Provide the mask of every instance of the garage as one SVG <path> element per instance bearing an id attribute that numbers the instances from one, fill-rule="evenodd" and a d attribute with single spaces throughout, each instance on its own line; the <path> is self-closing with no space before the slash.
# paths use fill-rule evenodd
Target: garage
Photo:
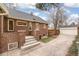
<path id="1" fill-rule="evenodd" d="M 77 35 L 77 27 L 62 27 L 64 28 L 60 28 L 60 34 L 71 35 Z"/>

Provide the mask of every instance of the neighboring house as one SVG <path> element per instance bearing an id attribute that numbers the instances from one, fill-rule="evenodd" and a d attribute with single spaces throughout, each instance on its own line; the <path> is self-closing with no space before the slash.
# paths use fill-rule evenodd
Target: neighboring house
<path id="1" fill-rule="evenodd" d="M 6 4 L 0 4 L 0 53 L 4 52 L 9 50 L 8 46 L 9 47 L 8 45 L 11 43 L 15 43 L 19 45 L 17 46 L 20 47 L 25 43 L 25 36 L 33 36 L 37 38 L 37 39 L 41 39 L 42 36 L 44 36 L 48 35 L 48 26 L 47 22 L 43 20 L 39 17 L 36 16 L 32 14 L 29 14 L 19 11 L 12 7 L 7 7 Z"/>

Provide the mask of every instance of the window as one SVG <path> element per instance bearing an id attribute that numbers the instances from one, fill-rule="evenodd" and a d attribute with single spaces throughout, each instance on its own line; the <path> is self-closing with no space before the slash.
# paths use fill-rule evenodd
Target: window
<path id="1" fill-rule="evenodd" d="M 44 28 L 46 28 L 46 24 L 44 24 Z"/>
<path id="2" fill-rule="evenodd" d="M 14 42 L 12 43 L 8 43 L 8 50 L 12 50 L 18 48 L 18 42 Z"/>
<path id="3" fill-rule="evenodd" d="M 16 25 L 17 23 L 17 26 L 27 26 L 26 22 L 22 21 L 17 21 Z"/>
<path id="4" fill-rule="evenodd" d="M 36 23 L 36 30 L 39 30 L 39 23 Z"/>
<path id="5" fill-rule="evenodd" d="M 32 28 L 32 23 L 30 21 L 29 25 L 29 29 L 31 32 Z"/>
<path id="6" fill-rule="evenodd" d="M 14 31 L 14 20 L 10 19 L 8 19 L 8 31 Z"/>

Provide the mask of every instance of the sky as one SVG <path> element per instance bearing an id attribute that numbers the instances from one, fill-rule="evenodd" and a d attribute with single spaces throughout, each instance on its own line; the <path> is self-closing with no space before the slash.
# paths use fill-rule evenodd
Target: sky
<path id="1" fill-rule="evenodd" d="M 69 17 L 67 22 L 70 22 L 71 25 L 72 22 L 76 22 L 74 23 L 77 24 L 79 17 L 79 4 L 77 3 L 65 3 L 63 4 L 66 9 L 66 11 L 67 9 L 69 13 L 68 14 Z"/>
<path id="2" fill-rule="evenodd" d="M 23 11 L 28 13 L 32 12 L 36 15 L 44 19 L 44 20 L 48 20 L 52 18 L 50 18 L 50 13 L 51 13 L 53 12 L 48 13 L 50 12 L 42 11 L 40 10 L 35 7 L 35 3 L 29 3 L 25 4 L 19 4 L 19 6 L 24 6 L 19 8 L 19 9 Z M 68 22 L 70 21 L 73 22 L 76 22 L 78 17 L 79 17 L 79 4 L 77 3 L 61 3 L 62 6 L 65 10 L 68 17 L 69 15 Z M 25 5 L 26 5 L 26 6 L 25 7 Z M 51 9 L 51 11 L 52 11 L 52 10 Z"/>
<path id="3" fill-rule="evenodd" d="M 70 11 L 71 14 L 79 14 L 79 4 L 75 3 L 71 3 L 73 4 L 70 3 L 68 4 L 64 4 L 65 8 Z"/>
<path id="4" fill-rule="evenodd" d="M 50 17 L 50 14 L 53 13 L 52 11 L 54 10 L 52 8 L 50 12 L 40 10 L 35 7 L 35 4 L 37 3 L 27 3 L 21 4 L 23 3 L 17 5 L 19 6 L 17 9 L 24 12 L 29 13 L 33 12 L 33 14 L 42 18 L 45 20 L 53 19 Z M 77 3 L 61 3 L 62 6 L 66 12 L 66 13 L 68 17 L 67 22 L 73 23 L 71 22 L 73 22 L 77 23 L 79 16 L 79 4 Z"/>
<path id="5" fill-rule="evenodd" d="M 44 20 L 48 20 L 49 17 L 50 19 L 49 15 L 50 17 L 49 13 L 50 14 L 49 12 L 40 10 L 41 9 L 37 9 L 35 6 L 35 3 L 31 3 L 33 4 L 30 3 L 28 4 L 21 4 L 17 5 L 20 6 L 16 9 L 27 13 L 31 13 L 31 12 L 35 15 L 40 17 L 44 19 Z"/>

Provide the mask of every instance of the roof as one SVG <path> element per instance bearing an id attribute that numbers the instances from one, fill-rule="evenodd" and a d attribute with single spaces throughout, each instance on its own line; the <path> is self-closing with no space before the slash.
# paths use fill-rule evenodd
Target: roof
<path id="1" fill-rule="evenodd" d="M 37 16 L 30 14 L 17 10 L 15 10 L 17 9 L 13 7 L 11 8 L 12 7 L 7 7 L 6 4 L 7 3 L 3 4 L 7 10 L 8 12 L 8 17 L 11 18 L 19 19 L 24 20 L 37 22 L 42 23 L 46 23 L 47 25 L 47 22 L 41 18 Z"/>

